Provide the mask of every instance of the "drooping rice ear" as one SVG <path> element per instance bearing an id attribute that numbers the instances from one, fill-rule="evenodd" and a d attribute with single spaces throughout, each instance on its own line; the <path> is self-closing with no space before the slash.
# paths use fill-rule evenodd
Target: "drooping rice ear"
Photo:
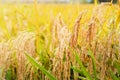
<path id="1" fill-rule="evenodd" d="M 58 20 L 60 25 L 62 26 L 66 25 L 65 24 L 62 18 L 60 12 L 58 15 Z"/>
<path id="2" fill-rule="evenodd" d="M 92 47 L 91 41 L 92 42 L 95 35 L 95 24 L 94 17 L 93 20 L 89 23 L 88 27 L 89 25 L 88 33 L 87 38 L 88 36 L 89 46 Z"/>
<path id="3" fill-rule="evenodd" d="M 59 26 L 58 25 L 58 17 L 57 17 L 54 22 L 52 29 L 52 37 L 53 41 L 52 39 L 53 43 L 54 44 L 56 44 L 53 46 L 57 46 L 58 42 L 58 38 L 57 34 L 58 36 L 57 32 L 58 34 L 57 30 Z"/>
<path id="4" fill-rule="evenodd" d="M 65 34 L 60 31 L 65 29 L 63 28 L 67 28 L 64 26 L 66 26 L 61 16 L 61 14 L 58 14 L 57 18 L 55 19 L 54 24 L 52 28 L 52 36 L 53 42 L 55 45 L 53 46 L 57 47 L 60 43 L 60 39 L 61 41 L 62 37 L 61 38 L 62 34 Z"/>
<path id="5" fill-rule="evenodd" d="M 30 54 L 32 56 L 34 56 L 36 51 L 35 50 L 35 38 L 36 40 L 35 35 L 36 37 L 35 33 L 29 32 L 23 32 L 19 34 L 16 38 L 11 41 L 12 45 L 12 50 L 14 50 L 16 54 L 17 66 L 18 66 L 16 70 L 17 70 L 17 76 L 18 80 L 23 80 L 24 78 L 26 67 L 25 65 L 27 61 L 26 62 L 26 58 L 24 54 L 22 53 L 26 52 Z"/>
<path id="6" fill-rule="evenodd" d="M 75 22 L 73 29 L 73 31 L 70 42 L 70 46 L 75 47 L 77 43 L 79 30 L 80 26 L 80 22 L 82 18 L 83 12 L 82 13 L 81 12 L 79 16 Z"/>

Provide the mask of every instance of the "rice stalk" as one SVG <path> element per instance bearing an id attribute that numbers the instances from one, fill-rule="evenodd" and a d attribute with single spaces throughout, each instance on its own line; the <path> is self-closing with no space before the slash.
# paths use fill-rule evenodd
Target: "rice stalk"
<path id="1" fill-rule="evenodd" d="M 28 52 L 33 56 L 35 53 L 35 34 L 33 33 L 24 33 L 20 34 L 17 38 L 12 40 L 11 43 L 12 41 L 12 48 L 15 53 L 16 53 L 17 61 L 17 76 L 18 80 L 24 80 L 24 76 L 26 68 L 25 66 L 26 62 L 26 57 L 25 59 L 24 53 L 25 51 Z"/>
<path id="2" fill-rule="evenodd" d="M 57 78 L 59 80 L 62 78 L 63 79 L 68 79 L 69 80 L 70 78 L 70 72 L 69 68 L 70 70 L 70 65 L 68 61 L 69 61 L 67 57 L 68 56 L 66 50 L 67 52 L 67 48 L 69 44 L 70 39 L 70 35 L 71 36 L 69 31 L 63 21 L 59 15 L 56 21 L 56 26 L 54 26 L 58 29 L 53 28 L 56 30 L 54 30 L 55 34 L 54 32 L 54 37 L 58 37 L 55 39 L 58 39 L 58 43 L 59 41 L 57 49 L 55 53 L 55 59 L 53 61 L 53 65 L 55 65 L 53 69 L 54 76 L 55 74 Z"/>

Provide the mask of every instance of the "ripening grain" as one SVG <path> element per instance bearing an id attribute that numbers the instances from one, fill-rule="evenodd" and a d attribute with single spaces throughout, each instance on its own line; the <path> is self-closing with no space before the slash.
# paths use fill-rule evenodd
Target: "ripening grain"
<path id="1" fill-rule="evenodd" d="M 0 80 L 119 80 L 120 78 L 120 12 L 120 8 L 118 4 L 114 5 L 110 3 L 97 4 L 97 0 L 95 0 L 95 5 L 91 4 L 37 4 L 36 0 L 34 0 L 34 4 L 4 4 L 0 5 Z"/>

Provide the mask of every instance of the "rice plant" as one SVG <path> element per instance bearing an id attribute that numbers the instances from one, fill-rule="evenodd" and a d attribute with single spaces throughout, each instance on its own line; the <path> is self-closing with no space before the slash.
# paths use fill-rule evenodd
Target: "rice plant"
<path id="1" fill-rule="evenodd" d="M 98 3 L 98 0 L 94 0 L 94 4 L 80 4 L 72 3 L 74 4 L 69 3 L 59 4 L 46 4 L 38 3 L 36 0 L 32 3 L 15 3 L 17 4 L 9 3 L 3 3 L 5 4 L 0 3 L 0 61 L 0 80 L 120 80 L 120 22 L 120 0 L 118 0 L 118 4 L 112 4 L 113 0 L 108 3 Z"/>

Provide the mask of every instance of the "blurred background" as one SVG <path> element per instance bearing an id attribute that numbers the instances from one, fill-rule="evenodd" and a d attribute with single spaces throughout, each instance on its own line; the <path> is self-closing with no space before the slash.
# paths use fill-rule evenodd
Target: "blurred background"
<path id="1" fill-rule="evenodd" d="M 35 0 L 39 3 L 93 3 L 95 1 L 93 0 Z M 33 0 L 2 0 L 2 3 L 33 3 L 35 1 Z M 100 2 L 110 2 L 112 0 L 97 0 Z M 113 0 L 113 3 L 117 3 L 117 0 Z"/>

